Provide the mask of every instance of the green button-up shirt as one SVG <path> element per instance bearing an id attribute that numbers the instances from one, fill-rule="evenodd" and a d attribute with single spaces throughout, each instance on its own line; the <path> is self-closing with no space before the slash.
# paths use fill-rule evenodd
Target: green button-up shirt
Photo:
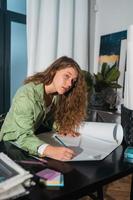
<path id="1" fill-rule="evenodd" d="M 44 144 L 44 141 L 40 140 L 35 134 L 36 129 L 38 128 L 41 123 L 45 122 L 47 109 L 45 104 L 44 97 L 44 88 L 43 84 L 41 84 L 35 85 L 35 84 L 31 82 L 22 86 L 17 92 L 14 98 L 13 99 L 12 105 L 7 115 L 1 130 L 0 134 L 0 138 L 4 140 L 5 141 L 14 141 L 23 149 L 27 151 L 31 154 L 37 155 L 38 153 L 37 149 L 40 145 Z"/>

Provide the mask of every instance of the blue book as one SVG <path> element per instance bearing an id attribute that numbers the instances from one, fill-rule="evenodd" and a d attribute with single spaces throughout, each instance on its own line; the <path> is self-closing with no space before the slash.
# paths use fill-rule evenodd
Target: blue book
<path id="1" fill-rule="evenodd" d="M 64 185 L 64 179 L 63 174 L 61 174 L 57 176 L 53 179 L 51 180 L 46 180 L 45 182 L 47 186 L 58 186 L 63 187 Z"/>

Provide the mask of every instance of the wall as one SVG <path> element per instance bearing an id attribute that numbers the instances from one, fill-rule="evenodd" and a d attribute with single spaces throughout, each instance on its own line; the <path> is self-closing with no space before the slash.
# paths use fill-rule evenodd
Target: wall
<path id="1" fill-rule="evenodd" d="M 126 30 L 130 24 L 133 24 L 133 0 L 91 0 L 91 14 L 90 43 L 90 72 L 92 72 L 96 73 L 98 68 L 98 58 L 99 54 L 100 38 L 101 35 L 105 35 L 111 33 Z"/>

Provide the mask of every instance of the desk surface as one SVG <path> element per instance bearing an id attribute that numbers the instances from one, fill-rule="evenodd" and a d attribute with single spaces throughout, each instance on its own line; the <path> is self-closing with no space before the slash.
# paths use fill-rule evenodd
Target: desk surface
<path id="1" fill-rule="evenodd" d="M 30 194 L 20 199 L 29 200 L 37 200 L 35 199 L 41 200 L 45 199 L 46 200 L 71 200 L 76 199 L 88 194 L 93 191 L 95 191 L 100 185 L 100 187 L 113 181 L 123 177 L 133 172 L 133 165 L 123 161 L 123 146 L 119 146 L 115 151 L 111 153 L 108 157 L 101 161 L 97 161 L 67 162 L 62 162 L 50 159 L 48 161 L 48 167 L 52 169 L 58 170 L 64 174 L 64 183 L 65 183 L 64 187 L 59 188 L 51 189 L 44 186 L 38 184 L 30 189 Z M 5 153 L 14 160 L 28 159 L 29 158 L 27 154 L 8 142 L 2 143 L 1 141 L 0 146 L 0 151 Z M 36 167 L 35 166 L 23 165 L 24 168 L 28 170 L 33 174 L 38 171 L 42 170 L 43 168 L 42 166 Z"/>
<path id="2" fill-rule="evenodd" d="M 89 108 L 88 109 L 88 119 L 86 120 L 91 121 L 95 121 L 104 122 L 117 123 L 121 123 L 121 114 L 115 111 L 100 110 L 102 109 L 95 107 L 91 107 Z"/>

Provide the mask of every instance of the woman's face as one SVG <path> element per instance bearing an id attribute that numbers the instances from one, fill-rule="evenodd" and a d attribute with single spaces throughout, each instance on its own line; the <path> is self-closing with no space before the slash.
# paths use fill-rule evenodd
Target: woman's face
<path id="1" fill-rule="evenodd" d="M 77 70 L 72 67 L 70 67 L 68 68 L 62 69 L 57 71 L 53 79 L 53 82 L 52 83 L 56 92 L 59 94 L 63 94 L 67 92 L 72 88 L 78 77 L 78 74 Z"/>

